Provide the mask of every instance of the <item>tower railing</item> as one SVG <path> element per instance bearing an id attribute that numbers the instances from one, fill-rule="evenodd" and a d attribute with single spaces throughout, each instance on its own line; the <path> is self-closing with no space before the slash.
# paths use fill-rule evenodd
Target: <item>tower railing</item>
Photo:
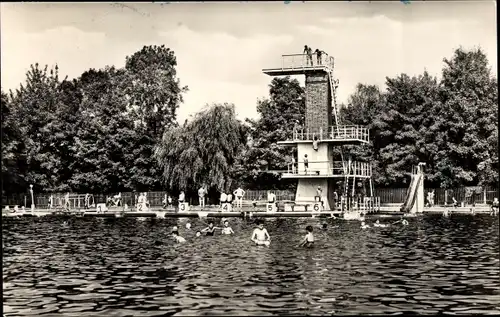
<path id="1" fill-rule="evenodd" d="M 351 164 L 350 167 L 351 173 L 348 175 L 351 177 L 371 177 L 372 173 L 372 167 L 370 163 L 360 162 L 353 161 L 349 163 L 348 162 L 336 161 L 332 162 L 328 161 L 308 161 L 308 168 L 306 169 L 304 165 L 304 161 L 299 161 L 295 163 L 289 163 L 287 167 L 287 174 L 291 175 L 306 176 L 315 176 L 313 175 L 322 176 L 344 176 L 344 171 L 346 168 L 345 164 Z"/>
<path id="2" fill-rule="evenodd" d="M 282 60 L 281 67 L 283 70 L 288 69 L 303 69 L 305 70 L 310 68 L 319 67 L 326 67 L 333 70 L 334 63 L 334 59 L 326 53 L 322 54 L 320 59 L 318 59 L 317 55 L 313 53 L 310 59 L 307 54 L 296 54 L 282 55 Z"/>
<path id="3" fill-rule="evenodd" d="M 334 140 L 358 140 L 362 141 L 369 142 L 369 129 L 361 126 L 349 125 L 344 126 L 330 126 L 326 132 L 323 128 L 294 128 L 293 133 L 293 141 L 314 141 L 315 139 L 319 141 Z"/>

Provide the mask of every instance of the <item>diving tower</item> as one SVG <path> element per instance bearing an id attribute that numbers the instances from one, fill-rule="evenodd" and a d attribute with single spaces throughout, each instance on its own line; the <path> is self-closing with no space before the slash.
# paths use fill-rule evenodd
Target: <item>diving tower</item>
<path id="1" fill-rule="evenodd" d="M 341 125 L 338 113 L 336 94 L 339 81 L 334 79 L 335 59 L 327 54 L 322 54 L 321 59 L 314 55 L 310 58 L 305 54 L 293 54 L 281 56 L 281 67 L 264 69 L 262 73 L 272 76 L 305 75 L 305 100 L 306 100 L 305 123 L 303 127 L 295 126 L 291 139 L 279 141 L 279 145 L 297 147 L 296 164 L 289 163 L 287 171 L 282 171 L 282 179 L 297 179 L 298 183 L 295 202 L 305 204 L 315 201 L 317 187 L 322 189 L 323 209 L 328 210 L 335 210 L 339 207 L 344 211 L 367 208 L 367 212 L 373 211 L 378 202 L 373 193 L 372 172 L 372 165 L 367 162 L 358 162 L 351 160 L 351 156 L 344 153 L 343 145 L 370 145 L 370 132 L 366 127 L 351 125 Z M 340 155 L 334 158 L 335 148 Z M 369 186 L 368 192 L 365 185 Z"/>

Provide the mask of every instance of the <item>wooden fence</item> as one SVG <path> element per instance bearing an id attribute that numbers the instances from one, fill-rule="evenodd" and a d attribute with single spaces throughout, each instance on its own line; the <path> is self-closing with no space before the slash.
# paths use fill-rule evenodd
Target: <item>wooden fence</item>
<path id="1" fill-rule="evenodd" d="M 466 200 L 466 187 L 454 189 L 425 189 L 425 196 L 429 190 L 434 190 L 435 194 L 434 201 L 435 205 L 444 205 L 447 197 L 447 204 L 451 204 L 453 196 L 459 203 Z M 375 196 L 380 197 L 380 204 L 403 204 L 406 194 L 407 188 L 375 188 Z M 29 208 L 31 204 L 30 193 L 7 196 L 2 196 L 2 206 L 12 206 L 17 205 Z M 491 202 L 495 197 L 499 197 L 498 192 L 498 188 L 488 187 L 482 188 L 481 192 L 474 195 L 476 203 L 481 204 Z M 244 200 L 251 201 L 253 200 L 262 201 L 267 199 L 267 190 L 247 190 L 245 194 Z M 161 206 L 165 195 L 169 193 L 163 191 L 156 192 L 148 192 L 147 197 L 151 206 Z M 290 190 L 273 190 L 278 201 L 291 200 L 295 200 L 295 192 Z M 50 194 L 35 194 L 35 204 L 37 208 L 47 208 Z M 126 192 L 121 192 L 122 202 L 130 206 L 134 205 L 137 199 L 135 196 L 140 193 Z M 110 195 L 100 194 L 94 194 L 94 203 L 105 203 L 108 197 L 113 197 L 114 194 Z M 186 197 L 190 204 L 198 204 L 198 197 Z M 216 204 L 219 202 L 207 200 L 206 204 Z M 62 193 L 54 193 L 53 196 L 65 195 Z M 172 197 L 175 203 L 177 197 Z"/>

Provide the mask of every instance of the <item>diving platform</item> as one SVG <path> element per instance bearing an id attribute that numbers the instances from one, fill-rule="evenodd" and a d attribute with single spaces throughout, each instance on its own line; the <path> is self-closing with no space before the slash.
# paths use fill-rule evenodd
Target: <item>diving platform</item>
<path id="1" fill-rule="evenodd" d="M 334 59 L 327 54 L 323 53 L 319 61 L 315 53 L 312 56 L 312 58 L 308 58 L 307 54 L 296 54 L 282 55 L 281 62 L 281 68 L 277 68 L 263 69 L 262 72 L 270 76 L 277 76 L 300 75 L 317 72 L 326 72 L 328 73 L 332 71 L 334 66 Z"/>
<path id="2" fill-rule="evenodd" d="M 361 126 L 353 125 L 346 125 L 342 126 L 331 126 L 325 131 L 321 128 L 314 129 L 306 128 L 301 129 L 299 128 L 294 128 L 292 139 L 277 142 L 278 144 L 288 146 L 293 146 L 299 143 L 311 143 L 316 140 L 316 141 L 321 142 L 357 145 L 362 144 L 370 144 L 370 136 L 369 129 Z"/>
<path id="3" fill-rule="evenodd" d="M 336 161 L 332 162 L 328 161 L 308 161 L 308 168 L 306 169 L 303 161 L 301 161 L 295 166 L 289 162 L 287 171 L 282 174 L 282 178 L 292 179 L 305 178 L 317 178 L 321 179 L 328 178 L 358 178 L 362 179 L 364 178 L 369 179 L 372 175 L 372 166 L 370 163 L 360 162 L 351 162 L 349 167 L 347 162 Z M 349 169 L 350 173 L 345 172 Z"/>

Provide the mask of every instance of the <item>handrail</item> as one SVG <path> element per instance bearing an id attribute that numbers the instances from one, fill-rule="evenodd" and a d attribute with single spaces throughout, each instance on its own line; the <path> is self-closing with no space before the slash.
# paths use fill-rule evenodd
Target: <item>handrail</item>
<path id="1" fill-rule="evenodd" d="M 304 165 L 304 161 L 295 161 L 287 164 L 287 174 L 298 175 L 345 175 L 345 162 L 341 161 L 308 161 L 307 173 Z M 355 162 L 351 162 L 351 170 L 353 172 L 348 175 L 352 176 L 366 176 L 370 177 L 372 174 L 372 167 L 370 163 L 360 162 L 353 161 Z"/>
<path id="2" fill-rule="evenodd" d="M 307 140 L 311 141 L 317 139 L 317 141 L 340 139 L 346 139 L 359 140 L 369 142 L 369 129 L 361 126 L 336 126 L 334 127 L 329 127 L 327 131 L 323 131 L 322 127 L 311 129 L 313 128 L 300 128 L 294 127 L 293 132 L 293 140 Z"/>
<path id="3" fill-rule="evenodd" d="M 334 59 L 327 53 L 322 53 L 319 62 L 317 56 L 314 52 L 312 55 L 304 54 L 288 54 L 282 55 L 281 64 L 281 69 L 304 69 L 311 67 L 323 67 L 327 68 L 327 71 L 330 72 L 334 65 L 333 64 Z"/>

